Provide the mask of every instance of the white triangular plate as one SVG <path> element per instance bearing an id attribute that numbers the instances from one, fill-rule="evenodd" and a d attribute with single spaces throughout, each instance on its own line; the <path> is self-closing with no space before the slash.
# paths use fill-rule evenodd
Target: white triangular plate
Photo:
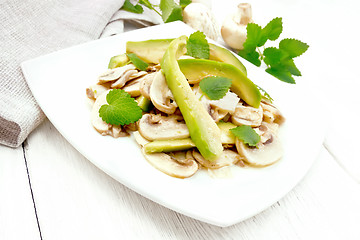
<path id="1" fill-rule="evenodd" d="M 183 214 L 208 223 L 224 227 L 234 224 L 255 215 L 273 204 L 289 192 L 304 176 L 316 158 L 320 149 L 324 134 L 321 122 L 320 114 L 309 98 L 303 98 L 304 91 L 301 87 L 283 83 L 273 78 L 260 69 L 254 67 L 242 60 L 247 67 L 249 78 L 268 91 L 275 100 L 276 104 L 286 117 L 286 122 L 281 130 L 281 137 L 285 150 L 284 158 L 274 165 L 266 168 L 243 168 L 237 167 L 232 169 L 232 176 L 225 179 L 212 178 L 204 169 L 189 179 L 179 179 L 167 176 L 153 167 L 144 159 L 138 146 L 132 137 L 115 139 L 108 136 L 104 137 L 95 131 L 90 122 L 90 112 L 91 108 L 85 93 L 85 88 L 97 82 L 97 76 L 106 70 L 108 62 L 111 57 L 125 52 L 125 41 L 137 41 L 158 38 L 170 38 L 191 34 L 194 30 L 181 22 L 174 22 L 124 33 L 119 35 L 86 43 L 59 51 L 27 61 L 22 64 L 22 69 L 29 86 L 38 103 L 48 118 L 58 130 L 75 148 L 100 169 L 124 185 L 144 196 L 160 204 Z"/>

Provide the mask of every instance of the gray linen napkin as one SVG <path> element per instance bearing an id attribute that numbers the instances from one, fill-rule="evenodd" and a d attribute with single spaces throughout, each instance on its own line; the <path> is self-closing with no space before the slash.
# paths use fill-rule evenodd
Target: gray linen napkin
<path id="1" fill-rule="evenodd" d="M 105 27 L 114 14 L 123 4 L 125 0 L 10 0 L 0 0 L 0 143 L 12 147 L 16 147 L 20 145 L 32 130 L 40 124 L 45 117 L 41 110 L 36 103 L 27 85 L 20 68 L 20 63 L 26 60 L 64 48 L 91 40 L 96 39 L 100 37 Z M 51 78 L 48 83 L 51 84 Z"/>

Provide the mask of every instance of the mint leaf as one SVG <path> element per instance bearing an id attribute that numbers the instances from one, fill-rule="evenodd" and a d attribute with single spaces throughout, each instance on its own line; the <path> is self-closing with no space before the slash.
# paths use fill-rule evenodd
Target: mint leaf
<path id="1" fill-rule="evenodd" d="M 114 89 L 107 94 L 106 99 L 108 104 L 103 104 L 99 110 L 99 116 L 106 122 L 113 125 L 124 125 L 136 122 L 138 120 L 142 117 L 142 111 L 135 100 L 127 93 L 123 90 L 119 89 Z"/>
<path id="2" fill-rule="evenodd" d="M 282 18 L 277 17 L 277 18 L 272 19 L 262 30 L 262 34 L 263 38 L 274 41 L 274 40 L 278 39 L 283 29 L 282 22 Z"/>
<path id="3" fill-rule="evenodd" d="M 288 54 L 285 52 L 277 48 L 273 47 L 268 47 L 270 48 L 266 48 L 263 52 L 264 57 L 264 61 L 266 65 L 275 66 L 279 65 L 283 60 L 288 58 Z"/>
<path id="4" fill-rule="evenodd" d="M 268 94 L 266 90 L 257 85 L 256 85 L 258 89 L 259 89 L 262 94 L 262 97 L 266 99 L 272 103 L 274 101 L 272 97 Z"/>
<path id="5" fill-rule="evenodd" d="M 259 67 L 261 64 L 261 60 L 258 58 L 260 57 L 259 53 L 254 50 L 250 50 L 244 49 L 245 50 L 240 50 L 238 53 L 238 55 L 255 65 Z"/>
<path id="6" fill-rule="evenodd" d="M 188 39 L 186 47 L 187 47 L 187 54 L 191 56 L 196 58 L 209 59 L 210 53 L 210 48 L 207 40 L 205 34 L 199 31 L 198 31 L 191 34 Z"/>
<path id="7" fill-rule="evenodd" d="M 159 5 L 160 9 L 162 12 L 162 18 L 165 23 L 171 22 L 179 20 L 182 21 L 183 19 L 182 14 L 182 10 L 181 6 L 176 4 L 174 1 L 175 0 L 161 0 Z"/>
<path id="8" fill-rule="evenodd" d="M 290 71 L 286 69 L 274 67 L 269 67 L 271 68 L 267 68 L 265 71 L 270 74 L 282 81 L 285 82 L 293 84 L 295 84 L 295 81 L 293 77 L 292 76 Z"/>
<path id="9" fill-rule="evenodd" d="M 232 80 L 224 77 L 220 77 L 216 76 L 217 77 L 207 77 L 202 79 L 199 84 L 200 88 L 206 95 L 209 99 L 214 100 L 218 100 L 224 97 L 229 89 L 231 85 Z"/>
<path id="10" fill-rule="evenodd" d="M 299 40 L 286 38 L 286 39 L 281 40 L 279 44 L 279 49 L 280 49 L 288 53 L 291 59 L 292 58 L 297 57 L 301 55 L 305 52 L 306 52 L 309 46 L 308 44 L 304 43 Z"/>
<path id="11" fill-rule="evenodd" d="M 134 5 L 129 1 L 131 0 L 125 0 L 125 1 L 121 9 L 127 11 L 135 13 L 143 13 L 143 8 L 138 4 Z"/>
<path id="12" fill-rule="evenodd" d="M 192 0 L 180 0 L 180 5 L 183 9 L 184 8 L 191 3 L 192 3 Z"/>
<path id="13" fill-rule="evenodd" d="M 261 26 L 258 25 L 254 23 L 248 23 L 247 26 L 247 38 L 243 45 L 244 49 L 251 51 L 250 50 L 254 51 L 257 47 L 263 46 L 260 44 L 262 43 L 261 38 L 262 37 Z"/>
<path id="14" fill-rule="evenodd" d="M 238 139 L 243 141 L 246 145 L 247 144 L 252 147 L 255 147 L 257 143 L 259 143 L 261 138 L 260 137 L 256 132 L 255 130 L 251 128 L 251 126 L 246 125 L 242 125 L 235 128 L 230 129 L 230 130 Z"/>
<path id="15" fill-rule="evenodd" d="M 139 58 L 136 54 L 132 53 L 128 53 L 126 54 L 127 56 L 134 65 L 140 70 L 145 71 L 147 69 L 148 65 L 148 64 Z"/>

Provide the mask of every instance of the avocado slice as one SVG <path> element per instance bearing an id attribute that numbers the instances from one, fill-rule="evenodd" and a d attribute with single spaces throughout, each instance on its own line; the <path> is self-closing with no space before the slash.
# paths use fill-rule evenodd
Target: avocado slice
<path id="1" fill-rule="evenodd" d="M 187 138 L 183 139 L 165 140 L 156 140 L 148 143 L 144 145 L 144 150 L 146 153 L 165 152 L 179 151 L 189 149 L 195 147 L 195 143 L 190 139 L 192 138 Z"/>
<path id="2" fill-rule="evenodd" d="M 160 63 L 165 51 L 173 39 L 155 39 L 151 40 L 141 41 L 133 42 L 135 41 L 130 41 L 126 43 L 126 53 L 134 53 L 145 62 L 157 64 Z M 210 60 L 229 63 L 240 69 L 247 76 L 247 72 L 245 67 L 237 57 L 231 52 L 225 48 L 216 45 L 209 42 L 210 52 Z"/>
<path id="3" fill-rule="evenodd" d="M 166 78 L 167 83 L 183 116 L 190 133 L 190 137 L 204 158 L 210 161 L 214 160 L 222 154 L 223 150 L 221 142 L 221 137 L 220 130 L 202 104 L 196 97 L 183 73 L 181 71 L 176 59 L 186 51 L 185 47 L 188 39 L 186 36 L 181 36 L 171 42 L 169 46 L 165 52 L 160 64 Z"/>
<path id="4" fill-rule="evenodd" d="M 230 51 L 225 48 L 218 46 L 214 44 L 209 43 L 210 49 L 210 57 L 209 59 L 211 60 L 228 63 L 233 65 L 239 69 L 243 72 L 245 76 L 247 75 L 247 71 L 245 67 L 239 59 Z"/>
<path id="5" fill-rule="evenodd" d="M 121 67 L 125 65 L 130 61 L 126 54 L 124 52 L 124 54 L 113 56 L 110 60 L 108 66 L 109 69 L 112 69 L 117 67 Z"/>
<path id="6" fill-rule="evenodd" d="M 232 84 L 230 89 L 235 93 L 248 104 L 256 108 L 260 107 L 261 95 L 259 90 L 255 84 L 241 71 L 236 67 L 230 64 L 226 63 L 209 60 L 201 59 L 180 59 L 178 63 L 182 73 L 186 76 L 187 79 L 194 81 L 199 81 L 205 77 L 212 76 L 217 76 L 226 77 L 232 80 Z"/>
<path id="7" fill-rule="evenodd" d="M 135 53 L 139 58 L 148 63 L 150 63 L 159 64 L 165 52 L 169 45 L 174 39 L 150 39 L 152 40 L 140 41 L 128 41 L 126 44 L 126 53 Z"/>
<path id="8" fill-rule="evenodd" d="M 194 143 L 191 139 L 192 138 L 185 138 L 185 139 L 163 140 L 156 140 L 148 143 L 144 145 L 144 151 L 147 153 L 164 152 L 168 152 L 184 150 L 196 147 Z M 230 132 L 230 129 L 234 128 L 237 126 L 230 122 L 218 122 L 217 125 L 221 131 L 221 140 L 222 144 L 235 144 L 235 135 L 232 135 L 234 134 Z"/>
<path id="9" fill-rule="evenodd" d="M 136 100 L 138 104 L 139 107 L 145 112 L 146 112 L 150 111 L 153 106 L 150 100 L 145 97 L 146 96 L 141 95 L 140 96 L 136 98 Z"/>

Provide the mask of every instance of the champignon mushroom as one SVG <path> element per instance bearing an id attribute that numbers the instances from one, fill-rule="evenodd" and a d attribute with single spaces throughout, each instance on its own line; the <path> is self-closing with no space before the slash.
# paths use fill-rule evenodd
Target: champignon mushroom
<path id="1" fill-rule="evenodd" d="M 139 72 L 136 70 L 129 70 L 125 72 L 124 72 L 122 76 L 113 83 L 111 85 L 112 88 L 121 88 L 129 81 L 133 79 L 134 79 L 133 75 L 137 74 Z"/>
<path id="2" fill-rule="evenodd" d="M 163 140 L 176 139 L 187 138 L 190 136 L 189 131 L 185 123 L 178 120 L 182 120 L 180 116 L 176 115 L 172 115 L 167 117 L 165 116 L 150 114 L 144 114 L 138 123 L 138 128 L 141 135 L 148 140 Z"/>
<path id="3" fill-rule="evenodd" d="M 172 93 L 168 87 L 165 77 L 161 69 L 159 72 L 157 72 L 153 79 L 152 83 L 150 87 L 150 98 L 154 106 L 159 110 L 165 113 L 169 114 L 173 114 L 175 111 L 177 107 L 177 105 L 175 101 Z"/>
<path id="4" fill-rule="evenodd" d="M 183 21 L 190 26 L 196 30 L 202 31 L 206 36 L 214 40 L 217 40 L 220 34 L 219 33 L 218 25 L 214 16 L 210 9 L 206 6 L 200 3 L 191 3 L 185 7 L 183 11 Z"/>
<path id="5" fill-rule="evenodd" d="M 213 161 L 209 161 L 204 159 L 203 157 L 197 150 L 193 150 L 193 153 L 192 153 L 195 159 L 203 166 L 207 168 L 213 169 L 217 169 L 222 167 L 229 166 L 236 164 L 241 158 L 240 158 L 239 154 L 234 151 L 227 149 L 225 149 L 220 157 Z"/>
<path id="6" fill-rule="evenodd" d="M 241 103 L 240 101 L 236 107 L 235 111 L 232 115 L 231 120 L 235 125 L 249 125 L 253 127 L 257 127 L 261 125 L 263 117 L 263 111 L 261 106 L 258 107 L 260 108 L 255 108 L 250 106 L 246 106 Z"/>
<path id="7" fill-rule="evenodd" d="M 150 99 L 150 88 L 154 78 L 157 73 L 158 72 L 153 72 L 146 75 L 141 78 L 140 87 L 140 91 L 141 95 L 142 95 L 148 99 Z"/>
<path id="8" fill-rule="evenodd" d="M 97 131 L 103 135 L 108 135 L 108 133 L 111 127 L 111 125 L 103 121 L 101 117 L 99 115 L 99 109 L 100 109 L 102 105 L 107 104 L 106 97 L 106 96 L 110 90 L 108 90 L 104 92 L 99 96 L 98 96 L 93 106 L 91 114 L 91 122 L 93 126 Z"/>
<path id="9" fill-rule="evenodd" d="M 239 50 L 243 49 L 243 44 L 246 40 L 247 36 L 247 29 L 246 31 L 247 24 L 252 22 L 252 14 L 251 5 L 248 3 L 240 3 L 238 6 L 237 12 L 233 14 L 226 17 L 222 25 L 221 29 L 221 33 L 222 37 L 226 44 L 235 49 Z"/>
<path id="10" fill-rule="evenodd" d="M 268 126 L 267 128 L 266 123 L 260 126 L 257 130 L 261 136 L 261 140 L 256 147 L 250 147 L 242 141 L 237 138 L 236 141 L 236 147 L 239 154 L 243 160 L 253 166 L 258 167 L 262 167 L 270 165 L 278 161 L 283 155 L 283 150 L 282 145 L 279 138 L 276 133 L 274 133 Z"/>
<path id="11" fill-rule="evenodd" d="M 131 95 L 131 97 L 136 97 L 141 95 L 140 90 L 141 77 L 136 79 L 132 80 L 125 85 L 122 89 L 123 90 Z"/>
<path id="12" fill-rule="evenodd" d="M 142 151 L 143 155 L 148 162 L 157 169 L 166 174 L 173 177 L 181 178 L 185 178 L 193 176 L 197 171 L 199 167 L 197 163 L 192 156 L 191 151 L 186 152 L 172 153 L 166 154 L 168 153 L 155 153 L 147 154 L 143 149 Z"/>
<path id="13" fill-rule="evenodd" d="M 285 121 L 285 119 L 279 110 L 267 100 L 262 100 L 260 104 L 263 109 L 263 121 L 270 123 L 276 123 L 280 125 Z"/>
<path id="14" fill-rule="evenodd" d="M 86 89 L 86 91 L 87 97 L 93 100 L 95 100 L 104 92 L 110 89 L 108 88 L 110 87 L 103 85 L 95 84 Z"/>
<path id="15" fill-rule="evenodd" d="M 130 70 L 135 70 L 136 68 L 133 64 L 129 64 L 121 67 L 110 69 L 109 69 L 98 77 L 98 80 L 100 84 L 111 81 L 114 81 L 118 79 L 126 72 Z"/>

